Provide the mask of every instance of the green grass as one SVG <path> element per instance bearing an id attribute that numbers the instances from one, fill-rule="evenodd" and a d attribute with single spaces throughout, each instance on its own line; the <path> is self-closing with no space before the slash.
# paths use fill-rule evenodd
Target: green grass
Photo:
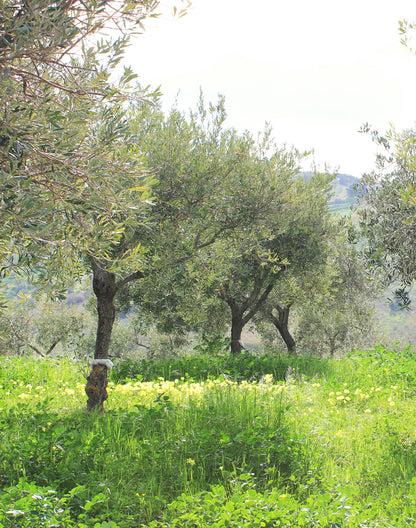
<path id="1" fill-rule="evenodd" d="M 339 361 L 311 357 L 291 358 L 277 354 L 258 358 L 244 354 L 238 359 L 204 353 L 156 365 L 118 365 L 109 386 L 109 397 L 104 415 L 91 415 L 85 412 L 84 380 L 79 365 L 63 359 L 46 361 L 0 358 L 0 528 L 59 527 L 133 528 L 180 527 L 271 527 L 344 528 L 406 527 L 416 525 L 416 426 L 413 409 L 416 392 L 416 363 L 410 348 L 400 352 L 376 347 L 373 351 L 357 353 Z"/>

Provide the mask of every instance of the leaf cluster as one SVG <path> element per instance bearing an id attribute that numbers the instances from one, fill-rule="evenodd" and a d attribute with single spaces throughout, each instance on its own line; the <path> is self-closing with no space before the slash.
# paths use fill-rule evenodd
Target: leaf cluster
<path id="1" fill-rule="evenodd" d="M 138 147 L 131 139 L 126 117 L 126 105 L 135 92 L 135 98 L 142 96 L 133 83 L 135 75 L 127 68 L 116 83 L 111 76 L 122 57 L 131 35 L 140 30 L 145 17 L 152 15 L 158 3 L 145 0 L 134 2 L 106 0 L 100 2 L 71 0 L 63 2 L 25 1 L 19 2 L 5 1 L 0 7 L 0 188 L 1 254 L 4 270 L 18 266 L 28 269 L 47 270 L 50 263 L 64 263 L 64 275 L 79 264 L 80 255 L 96 255 L 105 260 L 110 258 L 109 251 L 124 235 L 126 221 L 145 206 L 150 194 L 151 179 L 144 168 Z M 111 36 L 94 44 L 92 39 L 109 30 Z"/>

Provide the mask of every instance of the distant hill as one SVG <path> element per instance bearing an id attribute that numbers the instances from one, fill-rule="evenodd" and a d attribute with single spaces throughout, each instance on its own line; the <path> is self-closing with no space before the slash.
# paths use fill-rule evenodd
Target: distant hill
<path id="1" fill-rule="evenodd" d="M 360 182 L 359 178 L 351 175 L 343 174 L 338 174 L 334 181 L 334 195 L 330 203 L 330 210 L 335 213 L 342 214 L 349 214 L 351 206 L 355 204 L 357 195 L 356 191 L 354 190 L 354 186 Z"/>

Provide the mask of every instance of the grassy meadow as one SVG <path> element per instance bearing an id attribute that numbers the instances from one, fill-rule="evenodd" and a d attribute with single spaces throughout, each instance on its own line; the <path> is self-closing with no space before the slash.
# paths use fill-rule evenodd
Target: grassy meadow
<path id="1" fill-rule="evenodd" d="M 392 352 L 379 347 L 367 352 L 357 352 L 344 359 L 334 360 L 312 357 L 291 358 L 277 353 L 259 357 L 243 354 L 239 358 L 202 354 L 155 364 L 120 362 L 111 373 L 105 414 L 91 415 L 85 412 L 85 381 L 80 364 L 63 358 L 43 360 L 1 357 L 0 362 L 0 528 L 69 527 L 122 528 L 209 527 L 396 528 L 416 525 L 416 424 L 414 404 L 416 396 L 416 364 L 411 348 Z"/>

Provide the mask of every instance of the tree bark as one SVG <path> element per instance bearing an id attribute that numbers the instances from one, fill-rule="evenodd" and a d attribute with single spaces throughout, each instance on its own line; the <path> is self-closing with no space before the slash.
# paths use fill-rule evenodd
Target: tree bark
<path id="1" fill-rule="evenodd" d="M 87 378 L 87 384 L 85 390 L 88 397 L 87 404 L 87 410 L 91 412 L 97 411 L 100 412 L 104 412 L 104 403 L 108 396 L 107 392 L 108 378 L 108 369 L 106 365 L 94 365 L 90 374 Z"/>
<path id="2" fill-rule="evenodd" d="M 97 303 L 98 323 L 94 359 L 104 359 L 108 358 L 108 353 L 111 337 L 112 329 L 114 324 L 116 311 L 115 310 L 114 299 L 118 289 L 116 283 L 115 275 L 102 268 L 95 267 L 93 277 L 93 288 Z"/>
<path id="3" fill-rule="evenodd" d="M 295 353 L 296 347 L 296 343 L 288 328 L 288 324 L 290 308 L 290 305 L 282 307 L 276 303 L 274 307 L 278 313 L 278 318 L 270 311 L 270 318 L 272 322 L 280 334 L 286 346 L 289 353 Z"/>
<path id="4" fill-rule="evenodd" d="M 339 346 L 338 344 L 337 346 L 337 341 L 339 334 L 339 332 L 335 332 L 334 334 L 330 334 L 328 331 L 327 334 L 329 345 L 329 353 L 331 358 L 334 357 L 336 350 Z"/>

